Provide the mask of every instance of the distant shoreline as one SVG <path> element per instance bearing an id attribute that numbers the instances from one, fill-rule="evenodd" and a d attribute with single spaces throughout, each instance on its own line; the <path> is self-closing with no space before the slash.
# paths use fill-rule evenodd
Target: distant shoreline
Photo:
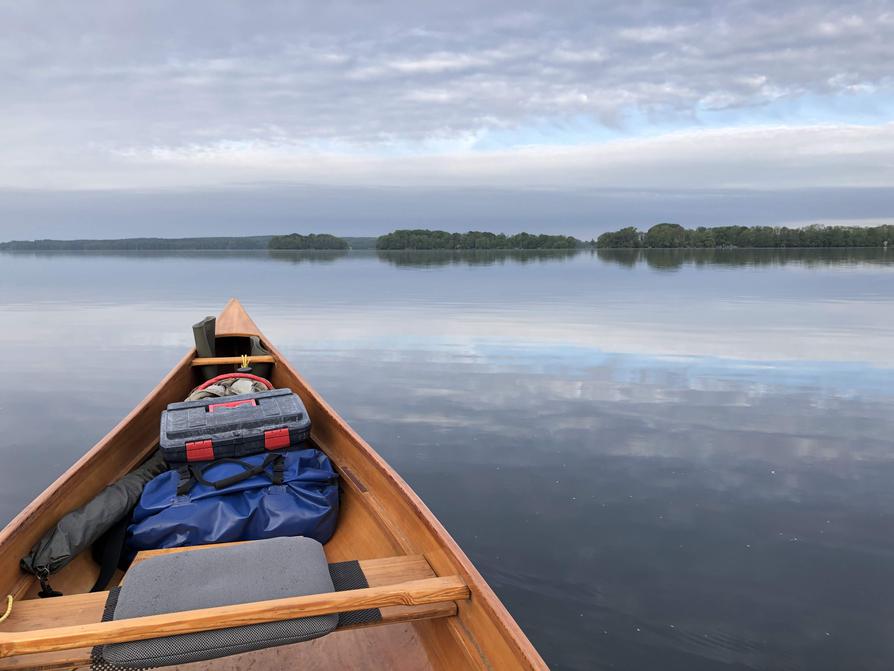
<path id="1" fill-rule="evenodd" d="M 521 233 L 510 235 L 476 231 L 457 233 L 424 229 L 396 230 L 378 237 L 347 236 L 340 237 L 329 234 L 298 234 L 251 236 L 228 236 L 175 238 L 147 237 L 114 239 L 36 240 L 17 240 L 0 243 L 0 251 L 246 251 L 259 250 L 282 251 L 338 251 L 361 250 L 400 251 L 418 250 L 445 251 L 474 251 L 572 250 L 592 247 L 592 243 L 583 242 L 571 236 Z"/>
<path id="2" fill-rule="evenodd" d="M 196 252 L 223 251 L 361 251 L 490 252 L 604 250 L 677 249 L 683 250 L 784 249 L 808 249 L 887 248 L 894 240 L 894 224 L 872 227 L 838 226 L 794 228 L 761 226 L 728 226 L 688 229 L 677 224 L 661 223 L 643 231 L 630 227 L 602 234 L 589 242 L 565 235 L 520 233 L 511 235 L 482 231 L 459 233 L 425 229 L 399 229 L 378 237 L 348 236 L 339 237 L 329 234 L 302 234 L 168 238 L 154 237 L 60 240 L 56 239 L 16 240 L 0 243 L 0 251 L 116 251 L 173 251 Z"/>
<path id="3" fill-rule="evenodd" d="M 594 241 L 597 249 L 728 249 L 849 248 L 861 247 L 874 248 L 887 248 L 890 242 L 894 242 L 894 225 L 884 225 L 873 227 L 841 226 L 809 226 L 802 228 L 759 226 L 739 226 L 701 227 L 694 229 L 687 229 L 677 224 L 660 223 L 643 232 L 632 226 L 602 234 Z"/>
<path id="4" fill-rule="evenodd" d="M 376 237 L 338 237 L 325 234 L 310 234 L 305 236 L 292 234 L 286 235 L 193 237 L 179 238 L 144 237 L 113 239 L 85 239 L 63 240 L 50 239 L 30 240 L 17 240 L 0 243 L 0 251 L 189 251 L 284 251 L 297 250 L 320 251 L 342 251 L 350 249 L 374 249 Z"/>
<path id="5" fill-rule="evenodd" d="M 834 245 L 820 246 L 722 246 L 708 247 L 690 246 L 668 247 L 597 247 L 595 251 L 604 252 L 611 252 L 616 251 L 623 252 L 636 251 L 634 252 L 665 251 L 770 251 L 791 250 L 796 251 L 834 249 L 888 249 L 888 245 Z"/>
<path id="6" fill-rule="evenodd" d="M 76 251 L 91 252 L 241 252 L 259 252 L 286 253 L 298 251 L 307 252 L 377 252 L 381 253 L 402 252 L 428 252 L 432 253 L 461 252 L 562 252 L 593 251 L 592 247 L 564 248 L 523 248 L 511 247 L 503 248 L 451 249 L 447 248 L 427 249 L 402 248 L 396 249 L 376 249 L 372 247 L 365 247 L 342 249 L 285 249 L 249 247 L 210 248 L 190 247 L 175 248 L 171 247 L 115 248 L 91 247 L 73 247 L 57 246 L 49 247 L 27 246 L 4 246 L 6 243 L 0 243 L 0 251 L 16 251 L 27 252 L 34 251 L 49 252 L 53 251 L 68 252 Z"/>
<path id="7" fill-rule="evenodd" d="M 587 246 L 572 249 L 552 248 L 532 249 L 514 248 L 462 249 L 386 249 L 364 248 L 334 249 L 280 249 L 237 247 L 215 249 L 201 248 L 89 248 L 59 247 L 47 248 L 31 247 L 27 248 L 5 247 L 0 242 L 0 252 L 27 253 L 39 252 L 43 253 L 50 252 L 70 253 L 74 252 L 93 253 L 109 252 L 122 254 L 127 253 L 153 252 L 176 253 L 241 253 L 252 252 L 256 253 L 287 254 L 298 252 L 307 253 L 340 254 L 363 253 L 394 254 L 406 253 L 437 254 L 514 253 L 525 252 L 543 254 L 548 253 L 571 254 L 590 252 L 608 253 L 645 252 L 725 252 L 748 251 L 799 251 L 854 250 L 869 249 L 886 251 L 893 246 L 875 245 L 803 246 L 749 247 L 611 247 L 595 248 Z"/>

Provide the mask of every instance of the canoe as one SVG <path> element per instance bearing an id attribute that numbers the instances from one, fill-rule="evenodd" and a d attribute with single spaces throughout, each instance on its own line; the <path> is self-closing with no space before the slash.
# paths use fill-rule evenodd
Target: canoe
<path id="1" fill-rule="evenodd" d="M 345 422 L 266 339 L 236 298 L 230 300 L 216 322 L 216 356 L 235 362 L 246 350 L 247 337 L 258 336 L 273 358 L 272 384 L 279 388 L 290 388 L 302 398 L 312 422 L 311 441 L 329 456 L 341 478 L 341 509 L 337 532 L 324 547 L 328 562 L 359 560 L 368 579 L 369 589 L 308 597 L 256 603 L 238 615 L 251 621 L 284 619 L 302 614 L 350 610 L 355 598 L 380 609 L 381 621 L 374 626 L 347 627 L 315 640 L 180 666 L 185 669 L 237 669 L 300 668 L 306 670 L 337 668 L 366 669 L 543 669 L 547 666 L 502 603 L 451 536 L 404 480 Z M 65 596 L 39 600 L 37 579 L 19 569 L 19 559 L 65 514 L 79 507 L 147 458 L 158 446 L 159 415 L 168 403 L 182 400 L 199 381 L 195 350 L 188 352 L 139 405 L 0 532 L 0 615 L 8 593 L 14 600 L 8 618 L 0 624 L 0 669 L 90 669 L 90 649 L 97 643 L 150 637 L 101 622 L 106 593 L 88 593 L 99 571 L 87 550 L 52 578 L 52 585 Z M 224 626 L 233 613 L 192 611 L 181 618 L 158 615 L 156 635 Z"/>

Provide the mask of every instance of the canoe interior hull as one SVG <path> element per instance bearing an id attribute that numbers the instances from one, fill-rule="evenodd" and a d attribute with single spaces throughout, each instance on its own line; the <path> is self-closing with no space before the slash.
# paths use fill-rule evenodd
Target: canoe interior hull
<path id="1" fill-rule="evenodd" d="M 276 388 L 290 388 L 302 398 L 312 421 L 312 441 L 330 457 L 341 475 L 341 509 L 338 530 L 324 548 L 329 562 L 423 555 L 437 576 L 462 576 L 471 591 L 471 599 L 457 602 L 456 615 L 333 633 L 315 641 L 239 655 L 181 668 L 247 669 L 288 668 L 318 669 L 339 668 L 449 669 L 468 668 L 493 669 L 546 668 L 544 662 L 466 556 L 408 485 L 347 425 L 268 342 L 237 301 L 231 300 L 217 322 L 217 356 L 236 356 L 247 352 L 247 336 L 257 335 L 276 360 L 271 379 Z M 35 598 L 39 587 L 33 577 L 20 572 L 18 561 L 58 519 L 86 502 L 149 456 L 157 446 L 160 413 L 168 403 L 181 400 L 201 381 L 191 362 L 196 353 L 190 351 L 134 410 L 0 532 L 0 597 L 11 593 L 18 600 Z M 51 579 L 53 587 L 67 595 L 89 591 L 99 570 L 86 551 Z M 64 659 L 64 653 L 45 653 L 52 656 L 41 666 L 26 666 L 36 655 L 0 661 L 0 668 L 54 668 L 52 654 Z M 233 370 L 233 366 L 222 366 L 220 371 Z"/>

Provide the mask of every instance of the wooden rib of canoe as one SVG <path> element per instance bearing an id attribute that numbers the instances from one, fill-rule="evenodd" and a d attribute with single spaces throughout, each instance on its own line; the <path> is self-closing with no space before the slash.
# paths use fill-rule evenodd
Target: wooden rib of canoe
<path id="1" fill-rule="evenodd" d="M 259 336 L 272 357 L 274 387 L 293 389 L 302 399 L 312 420 L 312 441 L 329 456 L 342 477 L 342 500 L 338 530 L 324 548 L 329 562 L 360 559 L 370 585 L 370 589 L 249 604 L 151 618 L 101 623 L 106 592 L 88 593 L 99 571 L 88 550 L 52 578 L 52 585 L 65 596 L 39 600 L 36 579 L 20 571 L 19 561 L 37 540 L 65 514 L 81 506 L 152 453 L 158 443 L 159 415 L 168 403 L 182 400 L 199 381 L 196 366 L 210 361 L 196 359 L 195 351 L 189 352 L 126 418 L 101 440 L 0 532 L 0 600 L 10 593 L 15 598 L 9 617 L 0 624 L 0 669 L 88 669 L 92 644 L 141 638 L 381 605 L 381 624 L 341 629 L 320 639 L 179 667 L 185 669 L 246 669 L 299 668 L 309 671 L 320 669 L 534 669 L 547 668 L 538 653 L 458 545 L 402 478 L 312 389 L 259 330 L 238 301 L 232 298 L 216 321 L 217 353 L 221 372 L 238 366 L 249 336 Z M 198 551 L 202 548 L 141 552 L 136 561 L 158 552 Z"/>

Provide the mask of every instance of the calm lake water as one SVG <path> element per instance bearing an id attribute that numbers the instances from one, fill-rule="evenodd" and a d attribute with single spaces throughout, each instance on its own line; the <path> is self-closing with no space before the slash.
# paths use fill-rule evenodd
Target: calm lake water
<path id="1" fill-rule="evenodd" d="M 359 432 L 408 480 L 469 554 L 549 663 L 556 669 L 889 669 L 894 667 L 894 250 L 525 254 L 354 253 L 346 254 L 0 254 L 0 348 L 8 372 L 0 389 L 0 519 L 7 521 L 142 399 L 191 343 L 191 324 L 237 295 L 263 330 Z"/>

